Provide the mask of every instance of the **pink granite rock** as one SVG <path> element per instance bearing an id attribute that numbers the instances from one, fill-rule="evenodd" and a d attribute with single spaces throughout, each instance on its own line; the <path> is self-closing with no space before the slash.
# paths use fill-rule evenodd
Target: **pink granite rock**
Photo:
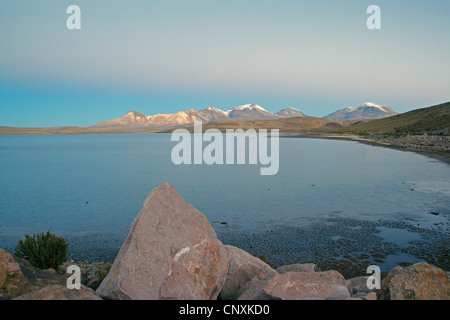
<path id="1" fill-rule="evenodd" d="M 102 297 L 112 299 L 191 299 L 195 300 L 216 299 L 223 286 L 228 268 L 228 258 L 226 250 L 218 239 L 214 230 L 204 215 L 190 204 L 186 203 L 174 187 L 167 183 L 163 183 L 152 191 L 147 198 L 140 213 L 134 220 L 129 234 L 113 264 L 112 268 L 97 290 L 97 294 Z"/>
<path id="2" fill-rule="evenodd" d="M 0 248 L 0 300 L 11 299 L 28 292 L 32 290 L 29 286 L 27 279 L 24 276 L 19 265 L 13 258 L 11 254 L 4 250 Z"/>
<path id="3" fill-rule="evenodd" d="M 264 280 L 268 279 L 278 274 L 278 272 L 261 260 L 242 250 L 233 246 L 225 246 L 227 250 L 230 260 L 228 272 L 224 286 L 220 294 L 220 298 L 224 300 L 231 300 L 238 299 L 250 282 L 255 279 Z"/>
<path id="4" fill-rule="evenodd" d="M 254 281 L 248 291 L 243 293 L 240 298 L 244 300 L 275 299 L 280 300 L 310 300 L 315 299 L 319 300 L 348 298 L 350 295 L 346 286 L 344 277 L 338 271 L 315 272 L 288 272 L 277 275 L 265 282 L 259 281 Z"/>
<path id="5" fill-rule="evenodd" d="M 450 300 L 450 283 L 445 271 L 425 262 L 421 262 L 405 268 L 394 268 L 382 282 L 381 293 L 382 299 L 399 300 Z"/>

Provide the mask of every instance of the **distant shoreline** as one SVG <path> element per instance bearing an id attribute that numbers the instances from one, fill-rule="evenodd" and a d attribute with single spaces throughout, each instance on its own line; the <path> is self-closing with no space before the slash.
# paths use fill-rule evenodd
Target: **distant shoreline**
<path id="1" fill-rule="evenodd" d="M 362 138 L 358 136 L 350 135 L 340 135 L 320 134 L 302 133 L 297 134 L 299 135 L 281 136 L 279 138 L 304 138 L 323 139 L 336 140 L 353 141 L 371 145 L 395 149 L 403 151 L 413 152 L 421 154 L 437 159 L 446 163 L 450 165 L 450 153 L 428 150 L 422 150 L 389 144 L 380 142 L 375 139 L 366 138 Z"/>

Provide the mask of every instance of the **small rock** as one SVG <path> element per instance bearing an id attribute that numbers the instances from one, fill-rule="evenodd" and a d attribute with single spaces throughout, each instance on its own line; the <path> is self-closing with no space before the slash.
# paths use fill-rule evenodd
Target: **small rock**
<path id="1" fill-rule="evenodd" d="M 356 298 L 364 300 L 377 300 L 377 296 L 376 292 L 364 292 L 360 291 L 362 292 L 357 292 L 356 294 L 352 295 L 352 298 Z"/>
<path id="2" fill-rule="evenodd" d="M 280 274 L 288 272 L 320 272 L 320 271 L 319 267 L 315 264 L 311 263 L 306 263 L 304 264 L 293 264 L 282 266 L 276 269 Z"/>
<path id="3" fill-rule="evenodd" d="M 239 298 L 248 284 L 254 279 L 261 280 L 265 280 L 278 274 L 279 273 L 260 259 L 255 257 L 241 249 L 227 245 L 226 248 L 229 258 L 229 266 L 225 282 L 219 297 L 224 300 L 234 300 Z"/>
<path id="4" fill-rule="evenodd" d="M 273 277 L 270 278 L 266 279 L 264 279 L 254 278 L 248 282 L 247 283 L 241 290 L 242 294 L 238 297 L 238 300 L 279 300 L 281 299 L 274 298 L 265 293 L 264 289 L 265 289 L 267 285 Z"/>
<path id="5" fill-rule="evenodd" d="M 67 261 L 62 265 L 58 267 L 58 273 L 66 275 L 67 273 L 67 268 L 72 265 L 75 265 L 79 267 L 81 272 L 81 284 L 94 290 L 98 288 L 102 281 L 107 275 L 112 265 L 113 264 L 101 262 L 94 262 L 76 261 L 78 262 L 71 261 Z"/>
<path id="6" fill-rule="evenodd" d="M 375 289 L 369 289 L 367 286 L 367 281 L 369 277 L 370 276 L 363 276 L 359 277 L 353 278 L 346 280 L 346 285 L 350 294 L 353 295 L 360 292 L 366 293 L 370 292 L 374 292 L 377 290 Z"/>
<path id="7" fill-rule="evenodd" d="M 53 268 L 50 268 L 43 270 L 50 274 L 56 274 L 56 272 Z"/>
<path id="8" fill-rule="evenodd" d="M 49 285 L 45 287 L 38 290 L 27 293 L 16 298 L 13 300 L 103 300 L 96 295 L 92 289 L 81 286 L 81 289 L 69 289 L 64 285 Z"/>
<path id="9" fill-rule="evenodd" d="M 27 280 L 29 284 L 34 288 L 30 291 L 39 289 L 44 287 L 48 285 L 53 285 L 57 284 L 61 285 L 65 285 L 67 281 L 68 276 L 59 274 L 53 269 L 47 269 L 45 270 L 37 268 L 31 265 L 30 262 L 22 258 L 14 257 L 15 261 L 17 262 L 20 267 L 23 274 Z"/>

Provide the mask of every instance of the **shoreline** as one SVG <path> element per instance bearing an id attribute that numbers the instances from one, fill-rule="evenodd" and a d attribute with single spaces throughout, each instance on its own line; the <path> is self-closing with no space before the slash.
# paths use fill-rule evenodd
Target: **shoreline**
<path id="1" fill-rule="evenodd" d="M 331 269 L 336 270 L 348 277 L 361 276 L 369 264 L 376 264 L 384 271 L 400 266 L 404 267 L 414 263 L 425 261 L 440 268 L 450 270 L 449 262 L 446 258 L 447 244 L 445 221 L 448 221 L 449 211 L 439 212 L 440 219 L 428 227 L 425 223 L 407 216 L 371 218 L 364 219 L 344 216 L 338 213 L 316 220 L 310 220 L 308 224 L 295 226 L 284 224 L 261 229 L 242 230 L 235 224 L 224 226 L 213 222 L 212 225 L 219 240 L 225 245 L 231 245 L 242 249 L 256 256 L 263 256 L 271 263 L 279 267 L 285 265 L 300 263 L 314 263 L 324 270 Z M 70 243 L 70 259 L 76 261 L 113 263 L 129 233 L 101 232 L 89 232 L 82 234 L 64 233 L 60 234 Z M 23 236 L 5 236 L 0 236 L 0 247 L 12 253 L 18 242 Z M 392 237 L 393 233 L 402 235 L 401 238 Z"/>
<path id="2" fill-rule="evenodd" d="M 364 138 L 354 135 L 340 135 L 320 134 L 306 133 L 302 133 L 294 134 L 287 136 L 280 136 L 280 138 L 301 138 L 324 139 L 334 140 L 353 141 L 368 144 L 374 146 L 389 148 L 404 151 L 417 153 L 439 160 L 448 164 L 450 164 L 450 153 L 437 151 L 427 150 L 423 150 L 390 144 L 381 142 L 374 139 Z"/>

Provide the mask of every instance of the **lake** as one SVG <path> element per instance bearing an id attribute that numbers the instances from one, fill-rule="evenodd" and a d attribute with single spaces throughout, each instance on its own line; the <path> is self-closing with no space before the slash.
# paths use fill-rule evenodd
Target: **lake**
<path id="1" fill-rule="evenodd" d="M 98 259 L 113 260 L 125 238 L 132 222 L 150 191 L 164 181 L 173 185 L 185 199 L 206 215 L 222 241 L 265 256 L 279 265 L 297 262 L 315 262 L 322 266 L 360 268 L 369 262 L 388 268 L 397 264 L 426 260 L 448 270 L 450 195 L 450 172 L 448 164 L 424 155 L 350 141 L 302 138 L 280 138 L 280 161 L 278 174 L 271 176 L 260 176 L 260 165 L 173 165 L 170 153 L 176 142 L 170 142 L 170 134 L 99 134 L 95 135 L 54 135 L 0 136 L 0 179 L 2 186 L 0 201 L 0 247 L 12 250 L 17 242 L 24 234 L 50 230 L 69 238 L 73 258 L 89 260 Z"/>

